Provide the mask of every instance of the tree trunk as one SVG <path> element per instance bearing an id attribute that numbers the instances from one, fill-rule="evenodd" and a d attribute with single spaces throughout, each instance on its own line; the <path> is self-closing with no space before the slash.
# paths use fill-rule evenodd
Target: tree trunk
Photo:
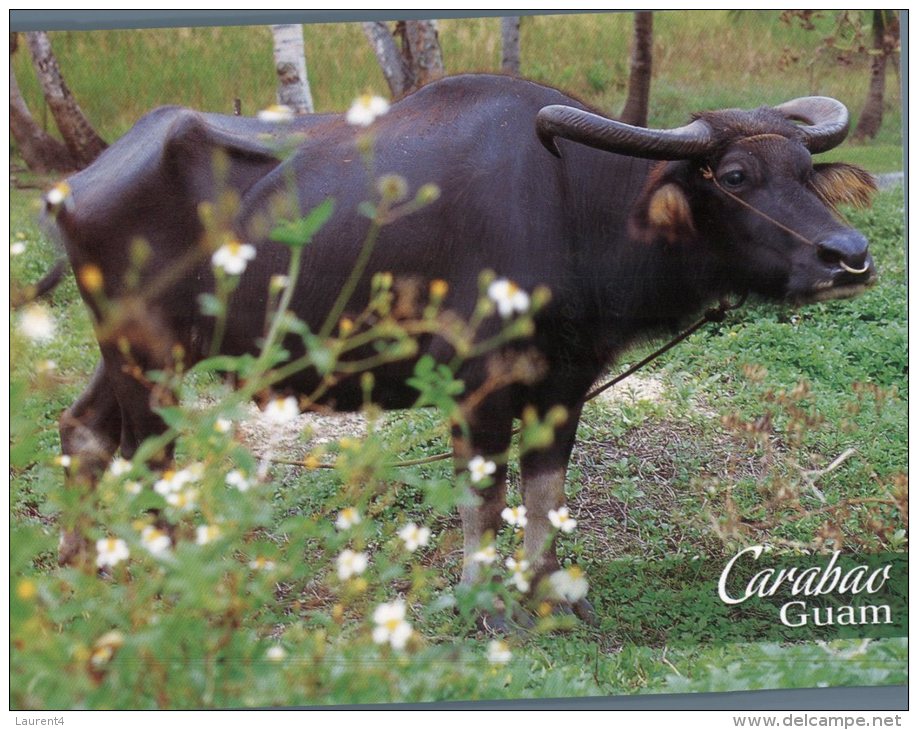
<path id="1" fill-rule="evenodd" d="M 502 61 L 501 62 L 501 68 L 504 73 L 515 75 L 519 75 L 520 69 L 520 18 L 517 16 L 501 18 Z"/>
<path id="2" fill-rule="evenodd" d="M 382 21 L 362 22 L 363 30 L 375 53 L 388 85 L 393 99 L 397 99 L 404 95 L 410 89 L 411 85 L 405 60 L 396 43 L 394 37 L 387 24 Z"/>
<path id="3" fill-rule="evenodd" d="M 633 42 L 630 60 L 630 70 L 627 99 L 620 118 L 626 123 L 646 128 L 648 118 L 649 100 L 652 71 L 653 32 L 652 28 L 653 14 L 649 11 L 634 12 L 634 29 Z"/>
<path id="4" fill-rule="evenodd" d="M 390 32 L 385 22 L 363 22 L 364 32 L 375 52 L 394 99 L 399 98 L 444 75 L 444 67 L 438 38 L 436 21 L 432 20 L 417 21 L 397 21 L 394 32 Z"/>
<path id="5" fill-rule="evenodd" d="M 274 60 L 279 82 L 277 94 L 278 103 L 289 107 L 297 114 L 314 113 L 314 108 L 307 73 L 303 32 L 303 26 L 298 24 L 271 25 L 274 44 Z"/>
<path id="6" fill-rule="evenodd" d="M 419 21 L 405 21 L 405 37 L 414 79 L 414 88 L 418 88 L 443 76 L 445 72 L 439 41 L 436 20 L 421 20 Z"/>
<path id="7" fill-rule="evenodd" d="M 66 146 L 43 130 L 33 118 L 22 95 L 14 72 L 12 55 L 17 46 L 15 34 L 11 34 L 10 53 L 10 130 L 19 151 L 30 170 L 41 173 L 56 171 L 70 171 L 77 168 Z"/>
<path id="8" fill-rule="evenodd" d="M 42 31 L 26 32 L 27 40 L 32 56 L 34 66 L 46 100 L 65 143 L 78 167 L 84 167 L 91 163 L 108 145 L 98 136 L 85 116 L 64 81 L 46 33 Z"/>
<path id="9" fill-rule="evenodd" d="M 898 38 L 898 20 L 894 14 L 888 14 L 882 10 L 873 10 L 872 33 L 873 39 L 871 72 L 867 99 L 853 134 L 852 138 L 860 141 L 877 136 L 882 123 L 887 60 L 895 51 Z"/>

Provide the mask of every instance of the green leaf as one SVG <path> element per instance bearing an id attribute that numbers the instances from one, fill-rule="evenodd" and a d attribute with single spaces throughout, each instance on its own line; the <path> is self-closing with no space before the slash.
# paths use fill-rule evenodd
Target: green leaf
<path id="1" fill-rule="evenodd" d="M 270 232 L 270 239 L 293 248 L 301 248 L 310 243 L 314 234 L 324 226 L 331 216 L 334 210 L 334 199 L 328 198 L 302 218 L 291 221 L 282 221 Z"/>
<path id="2" fill-rule="evenodd" d="M 234 356 L 222 355 L 208 358 L 197 363 L 189 370 L 192 372 L 236 372 L 243 373 L 250 369 L 255 360 L 251 355 Z"/>

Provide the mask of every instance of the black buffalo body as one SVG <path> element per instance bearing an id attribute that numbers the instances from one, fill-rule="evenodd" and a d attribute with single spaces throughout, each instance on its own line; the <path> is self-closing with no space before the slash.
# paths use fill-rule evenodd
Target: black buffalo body
<path id="1" fill-rule="evenodd" d="M 551 447 L 526 453 L 521 460 L 523 500 L 529 514 L 524 544 L 538 577 L 556 568 L 547 512 L 564 504 L 564 477 L 586 392 L 618 353 L 634 341 L 670 331 L 720 295 L 749 292 L 797 302 L 855 294 L 876 278 L 866 239 L 834 216 L 835 204 L 867 202 L 874 183 L 865 172 L 844 164 L 813 165 L 811 155 L 841 143 L 847 131 L 847 112 L 834 100 L 814 96 L 771 108 L 706 112 L 678 130 L 641 130 L 601 117 L 555 89 L 508 77 L 460 76 L 440 80 L 398 102 L 372 125 L 373 175 L 369 174 L 357 141 L 365 131 L 334 115 L 301 118 L 284 127 L 173 108 L 154 111 L 87 169 L 70 178 L 71 200 L 54 214 L 86 301 L 101 318 L 97 295 L 78 274 L 89 263 L 104 273 L 105 299 L 123 303 L 119 332 L 100 335 L 102 359 L 91 386 L 61 419 L 63 450 L 98 468 L 119 449 L 129 459 L 144 439 L 163 430 L 150 386 L 135 368 L 169 368 L 180 344 L 186 365 L 208 355 L 214 321 L 200 313 L 198 296 L 215 288 L 209 258 L 200 256 L 180 277 L 163 275 L 196 247 L 202 235 L 199 207 L 229 185 L 241 199 L 232 224 L 238 236 L 258 249 L 234 293 L 221 353 L 256 353 L 264 325 L 269 280 L 287 269 L 290 250 L 269 240 L 274 198 L 293 189 L 304 212 L 333 197 L 335 213 L 304 252 L 302 271 L 291 309 L 317 331 L 354 265 L 371 222 L 357 211 L 380 174 L 402 175 L 411 191 L 433 182 L 442 192 L 435 202 L 384 227 L 347 312 L 365 308 L 374 272 L 426 284 L 440 278 L 450 285 L 445 306 L 468 317 L 479 295 L 479 272 L 489 269 L 531 293 L 539 285 L 551 290 L 551 302 L 537 313 L 533 336 L 512 346 L 537 352 L 545 367 L 536 382 L 507 384 L 476 404 L 469 416 L 470 442 L 463 445 L 459 468 L 470 455 L 482 455 L 499 462 L 492 486 L 477 492 L 479 505 L 462 509 L 466 558 L 463 580 L 475 579 L 471 556 L 499 527 L 505 500 L 506 458 L 514 420 L 530 405 L 541 415 L 560 405 L 568 412 Z M 377 370 L 373 400 L 387 408 L 409 407 L 418 393 L 404 383 L 422 354 L 447 362 L 454 354 L 444 339 L 422 337 L 417 355 Z M 357 378 L 349 378 L 323 396 L 336 409 L 358 409 L 364 401 Z M 457 374 L 472 393 L 487 377 L 484 357 L 468 361 Z M 130 285 L 132 241 L 141 237 L 150 247 L 139 281 Z M 310 393 L 319 381 L 312 371 L 280 385 L 291 392 Z M 214 176 L 214 150 L 228 163 L 222 184 Z M 482 338 L 502 326 L 497 313 L 486 322 Z M 266 133 L 294 153 L 280 155 Z M 124 353 L 125 332 L 133 352 Z"/>

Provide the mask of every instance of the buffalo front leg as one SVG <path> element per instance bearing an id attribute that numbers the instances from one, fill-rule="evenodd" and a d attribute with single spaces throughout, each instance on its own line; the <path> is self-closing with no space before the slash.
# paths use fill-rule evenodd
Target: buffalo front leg
<path id="1" fill-rule="evenodd" d="M 559 530 L 551 520 L 550 513 L 556 512 L 565 505 L 566 500 L 564 487 L 567 468 L 574 442 L 582 405 L 570 410 L 564 423 L 557 427 L 553 444 L 547 448 L 525 452 L 521 459 L 523 503 L 526 509 L 527 524 L 524 533 L 524 551 L 533 575 L 532 583 L 537 595 L 540 591 L 539 582 L 559 569 L 560 565 L 556 554 L 556 537 Z M 584 599 L 573 606 L 576 613 L 585 619 L 592 620 L 592 610 Z"/>
<path id="2" fill-rule="evenodd" d="M 462 583 L 466 585 L 475 583 L 481 574 L 482 562 L 476 557 L 480 550 L 494 543 L 502 522 L 501 513 L 506 505 L 507 456 L 512 436 L 512 421 L 505 417 L 492 419 L 477 419 L 469 438 L 454 434 L 454 450 L 458 474 L 467 470 L 470 482 L 470 493 L 459 509 L 463 532 L 463 558 Z"/>
<path id="3" fill-rule="evenodd" d="M 105 469 L 118 447 L 122 429 L 121 409 L 114 392 L 104 361 L 98 365 L 88 387 L 72 406 L 63 413 L 59 421 L 59 429 L 62 454 L 70 458 L 70 464 L 67 468 L 66 488 L 73 489 L 91 490 Z M 80 514 L 63 518 L 58 554 L 61 565 L 74 563 L 80 554 L 86 554 L 84 526 L 79 524 Z"/>

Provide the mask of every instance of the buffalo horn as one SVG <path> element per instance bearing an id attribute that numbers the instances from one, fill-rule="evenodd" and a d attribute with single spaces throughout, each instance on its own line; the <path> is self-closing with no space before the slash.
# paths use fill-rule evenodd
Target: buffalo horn
<path id="1" fill-rule="evenodd" d="M 784 103 L 774 108 L 789 119 L 804 123 L 799 127 L 805 145 L 812 154 L 823 152 L 839 145 L 847 136 L 849 125 L 849 116 L 847 108 L 840 102 L 832 98 L 819 96 L 798 98 Z"/>
<path id="2" fill-rule="evenodd" d="M 539 138 L 544 146 L 556 156 L 560 156 L 554 137 L 561 137 L 602 150 L 649 159 L 664 160 L 687 159 L 706 155 L 713 150 L 713 140 L 710 128 L 702 120 L 696 120 L 685 126 L 676 129 L 658 130 L 633 126 L 572 107 L 563 105 L 551 105 L 542 108 L 537 115 L 536 125 Z"/>

